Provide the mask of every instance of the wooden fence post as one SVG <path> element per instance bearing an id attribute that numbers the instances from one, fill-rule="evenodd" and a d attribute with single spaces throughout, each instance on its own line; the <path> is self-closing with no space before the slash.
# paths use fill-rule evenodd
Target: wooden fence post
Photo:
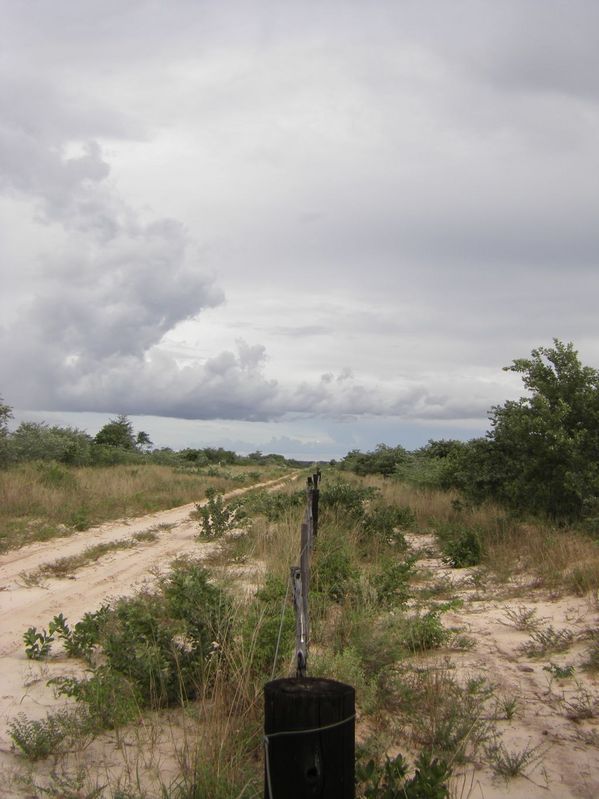
<path id="1" fill-rule="evenodd" d="M 355 799 L 355 692 L 353 687 L 330 679 L 318 678 L 293 679 L 289 678 L 269 682 L 264 687 L 265 710 L 265 799 Z"/>

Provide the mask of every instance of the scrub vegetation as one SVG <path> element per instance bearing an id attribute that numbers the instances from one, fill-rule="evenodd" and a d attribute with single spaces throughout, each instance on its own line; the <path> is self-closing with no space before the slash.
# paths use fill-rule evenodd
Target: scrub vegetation
<path id="1" fill-rule="evenodd" d="M 599 698 L 591 685 L 599 667 L 597 628 L 567 617 L 568 624 L 550 622 L 529 603 L 534 590 L 556 602 L 560 597 L 584 597 L 595 611 L 599 586 L 599 547 L 594 523 L 598 454 L 594 452 L 599 389 L 597 372 L 581 366 L 572 347 L 556 341 L 554 348 L 542 348 L 510 367 L 524 376 L 527 397 L 493 409 L 489 436 L 473 442 L 432 441 L 416 453 L 382 445 L 371 453 L 350 452 L 342 462 L 324 469 L 320 498 L 319 530 L 313 554 L 310 597 L 311 635 L 308 673 L 348 682 L 356 688 L 358 741 L 357 796 L 364 799 L 466 796 L 466 771 L 480 769 L 507 783 L 536 770 L 548 750 L 543 741 L 517 741 L 508 734 L 526 708 L 519 696 L 499 685 L 493 671 L 459 667 L 480 642 L 458 621 L 466 603 L 496 599 L 496 624 L 519 638 L 511 656 L 526 673 L 537 668 L 547 681 L 543 709 L 565 724 L 576 724 L 578 748 L 597 748 L 596 730 L 588 725 L 599 716 Z M 257 489 L 227 501 L 224 489 L 290 466 L 281 462 L 207 465 L 185 455 L 175 466 L 147 463 L 78 467 L 55 461 L 14 462 L 1 476 L 37 475 L 37 484 L 62 493 L 62 506 L 71 492 L 80 497 L 85 475 L 129 474 L 130 479 L 160 474 L 181 493 L 187 484 L 207 500 L 196 509 L 198 555 L 179 558 L 139 594 L 114 599 L 79 619 L 69 619 L 66 610 L 23 632 L 24 652 L 35 663 L 64 660 L 65 672 L 49 681 L 60 703 L 42 719 L 19 714 L 8 724 L 12 743 L 25 766 L 19 779 L 30 796 L 104 797 L 108 799 L 253 799 L 263 795 L 262 691 L 265 681 L 293 673 L 295 623 L 289 591 L 289 566 L 297 561 L 305 492 L 290 482 L 275 492 Z M 44 524 L 58 524 L 46 509 L 36 511 Z M 208 539 L 210 552 L 198 557 Z"/>

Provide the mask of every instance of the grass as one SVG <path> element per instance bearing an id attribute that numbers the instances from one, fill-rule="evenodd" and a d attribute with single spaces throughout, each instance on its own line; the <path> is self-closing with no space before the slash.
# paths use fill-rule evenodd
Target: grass
<path id="1" fill-rule="evenodd" d="M 531 746 L 530 740 L 523 748 L 510 750 L 500 741 L 494 741 L 486 750 L 492 769 L 495 774 L 508 780 L 517 776 L 525 775 L 527 769 L 534 765 L 542 758 L 543 750 L 542 746 Z"/>
<path id="2" fill-rule="evenodd" d="M 98 560 L 107 554 L 117 551 L 129 549 L 143 543 L 152 543 L 158 539 L 158 533 L 156 529 L 149 529 L 135 534 L 129 538 L 118 541 L 111 541 L 91 546 L 76 555 L 63 557 L 51 562 L 44 564 L 34 571 L 21 574 L 21 580 L 26 585 L 37 585 L 45 579 L 50 578 L 64 579 L 72 576 L 74 572 Z M 161 525 L 163 530 L 165 525 Z"/>
<path id="3" fill-rule="evenodd" d="M 87 684 L 63 682 L 62 687 L 76 708 L 86 706 L 95 739 L 80 756 L 96 775 L 78 787 L 76 771 L 66 756 L 62 739 L 57 741 L 53 753 L 72 770 L 58 780 L 47 774 L 34 795 L 61 795 L 86 796 L 105 783 L 110 799 L 197 799 L 201 797 L 252 799 L 262 794 L 261 701 L 264 681 L 293 672 L 294 620 L 288 596 L 289 567 L 298 561 L 299 527 L 303 512 L 300 484 L 294 483 L 273 495 L 259 490 L 233 504 L 244 533 L 219 537 L 205 583 L 198 579 L 189 561 L 156 589 L 113 605 L 100 621 L 88 618 L 71 642 L 73 651 L 93 653 Z M 541 753 L 533 746 L 511 751 L 498 740 L 497 725 L 515 719 L 521 702 L 509 694 L 495 696 L 495 687 L 477 673 L 460 675 L 448 654 L 458 662 L 473 640 L 443 624 L 443 611 L 459 607 L 454 600 L 457 588 L 446 578 L 424 586 L 418 576 L 413 549 L 406 548 L 405 538 L 434 530 L 475 532 L 481 566 L 474 573 L 489 583 L 527 572 L 550 590 L 578 592 L 594 581 L 596 544 L 579 533 L 518 525 L 491 507 L 472 509 L 452 501 L 457 497 L 377 478 L 359 479 L 343 474 L 343 485 L 331 474 L 322 506 L 313 564 L 309 673 L 346 681 L 356 687 L 359 719 L 372 731 L 374 769 L 369 791 L 380 777 L 381 786 L 404 761 L 386 758 L 391 742 L 402 740 L 412 756 L 421 751 L 427 769 L 442 762 L 449 773 L 458 763 L 487 761 L 497 774 L 506 778 L 526 772 Z M 505 609 L 505 624 L 530 633 L 529 654 L 537 656 L 569 647 L 573 633 L 548 627 L 525 605 Z M 206 639 L 198 622 L 213 596 L 207 585 L 226 595 L 226 613 Z M 253 597 L 232 576 L 231 564 L 261 565 L 266 576 Z M 74 560 L 52 564 L 64 575 L 108 551 L 93 547 Z M 580 694 L 567 699 L 580 719 L 595 699 Z M 472 539 L 468 534 L 458 539 L 454 565 L 473 552 Z M 209 486 L 195 471 L 182 476 L 196 481 L 194 501 L 204 497 Z M 109 740 L 112 748 L 107 760 L 94 748 Z M 585 574 L 563 566 L 568 552 Z M 595 639 L 589 647 L 589 663 L 599 660 Z M 72 483 L 64 477 L 59 491 L 73 491 Z M 114 768 L 114 742 L 123 762 Z M 103 762 L 106 776 L 95 766 L 95 756 Z M 122 546 L 140 543 L 129 538 Z M 80 486 L 81 471 L 73 474 Z M 27 733 L 26 718 L 20 731 Z M 279 639 L 279 656 L 273 664 Z"/>
<path id="4" fill-rule="evenodd" d="M 69 534 L 109 520 L 150 513 L 203 499 L 208 486 L 222 493 L 248 483 L 245 475 L 257 476 L 255 467 L 231 467 L 224 473 L 217 469 L 209 473 L 200 470 L 184 471 L 172 467 L 148 464 L 101 467 L 70 467 L 46 462 L 23 464 L 0 471 L 0 552 L 32 542 Z M 260 472 L 260 479 L 267 479 L 290 471 L 270 468 Z"/>

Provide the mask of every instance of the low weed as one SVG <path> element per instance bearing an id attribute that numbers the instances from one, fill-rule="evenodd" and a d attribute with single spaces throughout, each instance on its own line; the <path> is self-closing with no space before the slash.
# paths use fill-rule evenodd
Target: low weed
<path id="1" fill-rule="evenodd" d="M 573 676 L 575 672 L 575 667 L 569 663 L 563 666 L 552 662 L 550 664 L 543 667 L 543 670 L 549 672 L 551 676 L 557 679 L 567 679 Z"/>
<path id="2" fill-rule="evenodd" d="M 80 731 L 79 717 L 71 711 L 64 710 L 47 714 L 46 719 L 36 720 L 29 719 L 25 714 L 21 713 L 8 723 L 8 731 L 14 746 L 30 761 L 37 761 L 57 752 L 67 737 L 79 735 Z"/>
<path id="3" fill-rule="evenodd" d="M 23 636 L 23 640 L 25 644 L 25 652 L 28 659 L 37 660 L 41 660 L 45 658 L 49 655 L 54 638 L 51 632 L 44 630 L 38 631 L 36 627 L 32 626 L 27 629 Z"/>
<path id="4" fill-rule="evenodd" d="M 529 640 L 519 648 L 529 657 L 540 657 L 545 655 L 550 652 L 558 652 L 567 650 L 573 644 L 575 636 L 573 631 L 568 629 L 554 629 L 551 624 L 543 628 L 535 629 L 530 632 Z"/>
<path id="5" fill-rule="evenodd" d="M 522 631 L 536 631 L 542 623 L 541 619 L 537 618 L 536 609 L 523 606 L 519 606 L 514 608 L 507 606 L 504 611 L 505 620 L 503 623 L 513 627 L 517 630 Z"/>
<path id="6" fill-rule="evenodd" d="M 356 766 L 356 778 L 358 785 L 358 799 L 425 799 L 449 799 L 448 781 L 451 774 L 450 768 L 445 761 L 436 759 L 427 752 L 422 752 L 417 758 L 413 776 L 408 777 L 409 769 L 408 763 L 400 753 L 394 758 L 387 757 L 383 763 L 378 763 L 373 759 L 358 758 Z"/>
<path id="7" fill-rule="evenodd" d="M 521 749 L 508 750 L 502 741 L 495 740 L 486 747 L 486 754 L 494 773 L 499 776 L 503 777 L 507 780 L 516 776 L 525 775 L 526 769 L 535 764 L 542 758 L 544 751 L 541 746 L 532 746 L 530 741 Z"/>
<path id="8" fill-rule="evenodd" d="M 459 762 L 476 755 L 480 748 L 490 740 L 494 731 L 494 726 L 488 706 L 493 696 L 493 687 L 482 677 L 471 677 L 463 683 L 459 682 L 447 663 L 438 667 L 404 673 L 398 687 L 400 694 L 400 714 L 410 727 L 412 740 L 436 756 Z"/>

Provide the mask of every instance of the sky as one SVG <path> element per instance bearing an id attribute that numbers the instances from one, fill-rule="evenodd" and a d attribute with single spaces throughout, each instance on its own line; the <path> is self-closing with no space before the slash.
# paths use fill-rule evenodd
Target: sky
<path id="1" fill-rule="evenodd" d="M 242 453 L 258 449 L 308 459 L 341 457 L 351 448 L 372 449 L 378 442 L 415 448 L 432 438 L 469 438 L 485 434 L 488 409 L 524 393 L 517 376 L 501 369 L 555 338 L 574 342 L 584 363 L 599 367 L 599 217 L 599 4 L 592 0 L 377 0 L 325 0 L 282 3 L 275 0 L 85 0 L 0 0 L 0 394 L 14 409 L 15 419 L 74 425 L 93 434 L 111 417 L 124 413 L 159 446 L 224 446 Z"/>

